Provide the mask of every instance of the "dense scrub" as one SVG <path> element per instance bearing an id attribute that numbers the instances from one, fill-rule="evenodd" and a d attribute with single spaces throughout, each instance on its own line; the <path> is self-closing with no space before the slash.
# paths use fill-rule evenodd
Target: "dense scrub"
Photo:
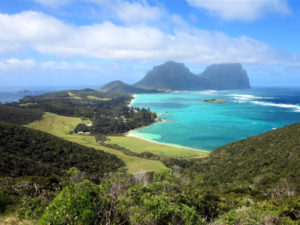
<path id="1" fill-rule="evenodd" d="M 236 142 L 217 149 L 212 152 L 208 158 L 195 161 L 188 171 L 193 177 L 192 173 L 202 174 L 201 182 L 212 187 L 225 187 L 233 186 L 237 184 L 254 185 L 258 188 L 266 191 L 283 182 L 282 179 L 287 180 L 293 191 L 299 193 L 300 189 L 300 123 L 298 123 L 275 130 Z"/>
<path id="2" fill-rule="evenodd" d="M 208 221 L 215 220 L 219 217 L 217 224 L 299 224 L 300 216 L 300 201 L 299 197 L 300 187 L 300 123 L 298 123 L 230 144 L 215 150 L 206 158 L 195 160 L 165 159 L 165 164 L 173 168 L 177 166 L 181 169 L 183 179 L 189 180 L 183 188 L 188 195 L 191 196 L 198 209 L 204 213 Z"/>
<path id="3" fill-rule="evenodd" d="M 0 156 L 1 160 L 0 167 L 0 176 L 7 176 L 14 177 L 30 175 L 31 176 L 42 176 L 61 175 L 65 173 L 65 171 L 72 167 L 76 167 L 80 170 L 92 176 L 100 176 L 105 173 L 115 171 L 125 164 L 115 156 L 110 154 L 63 140 L 59 138 L 43 132 L 2 122 L 0 122 Z"/>
<path id="4" fill-rule="evenodd" d="M 104 180 L 99 187 L 87 181 L 77 184 L 73 184 L 63 190 L 46 209 L 41 219 L 41 224 L 121 224 L 158 224 L 162 225 L 175 224 L 203 224 L 203 221 L 192 204 L 190 199 L 181 192 L 175 176 L 170 170 L 155 173 L 152 179 L 146 174 L 140 174 L 133 176 L 123 173 L 117 173 Z"/>
<path id="5" fill-rule="evenodd" d="M 38 110 L 34 110 L 19 108 L 14 107 L 6 106 L 0 104 L 0 121 L 3 121 L 11 123 L 20 124 L 27 124 L 32 122 L 36 120 L 40 120 L 42 118 L 43 114 L 44 113 Z"/>
<path id="6" fill-rule="evenodd" d="M 68 186 L 59 194 L 55 198 L 45 210 L 40 220 L 41 224 L 134 224 L 152 225 L 187 224 L 194 225 L 211 224 L 222 225 L 226 224 L 233 225 L 249 224 L 268 225 L 274 224 L 281 225 L 297 224 L 297 218 L 294 216 L 299 216 L 299 196 L 295 196 L 280 200 L 264 201 L 256 201 L 241 195 L 232 197 L 239 201 L 237 206 L 230 210 L 226 210 L 226 203 L 223 198 L 212 194 L 205 194 L 196 198 L 188 192 L 186 192 L 184 186 L 189 183 L 180 175 L 175 174 L 170 170 L 164 170 L 153 174 L 141 173 L 131 175 L 121 172 L 109 175 L 102 181 L 100 185 L 96 185 L 86 180 L 77 184 L 72 183 Z M 193 192 L 197 192 L 196 188 Z"/>

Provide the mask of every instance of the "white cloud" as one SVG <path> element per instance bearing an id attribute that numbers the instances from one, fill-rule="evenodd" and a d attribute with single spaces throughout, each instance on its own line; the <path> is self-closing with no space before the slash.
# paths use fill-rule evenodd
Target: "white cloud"
<path id="1" fill-rule="evenodd" d="M 20 60 L 20 59 L 15 58 L 12 58 L 8 59 L 0 60 L 0 70 L 17 70 L 30 69 L 35 67 L 36 65 L 36 64 L 35 60 L 31 59 Z"/>
<path id="2" fill-rule="evenodd" d="M 186 0 L 190 5 L 201 9 L 205 9 L 212 13 L 217 15 L 226 20 L 237 20 L 250 21 L 254 20 L 263 16 L 267 13 L 277 13 L 282 15 L 286 15 L 290 13 L 290 11 L 286 0 Z"/>
<path id="3" fill-rule="evenodd" d="M 243 63 L 263 63 L 268 64 L 299 65 L 300 60 L 298 55 L 294 55 L 287 53 L 282 53 L 268 45 L 245 36 L 233 38 L 223 33 L 189 28 L 178 28 L 169 33 L 148 25 L 116 25 L 110 22 L 106 22 L 85 26 L 76 26 L 67 24 L 57 19 L 39 12 L 28 11 L 17 14 L 10 15 L 6 14 L 0 14 L 0 53 L 5 53 L 30 51 L 34 51 L 41 54 L 46 54 L 61 57 L 71 57 L 75 56 L 97 58 L 101 59 L 146 60 L 179 60 L 187 62 L 212 63 L 215 62 L 228 62 L 237 61 Z"/>
<path id="4" fill-rule="evenodd" d="M 118 17 L 121 21 L 132 23 L 132 22 L 149 21 L 155 21 L 159 20 L 161 16 L 161 12 L 159 8 L 155 7 L 148 6 L 147 4 L 139 2 L 130 3 L 126 1 L 119 1 L 114 9 L 115 12 Z"/>

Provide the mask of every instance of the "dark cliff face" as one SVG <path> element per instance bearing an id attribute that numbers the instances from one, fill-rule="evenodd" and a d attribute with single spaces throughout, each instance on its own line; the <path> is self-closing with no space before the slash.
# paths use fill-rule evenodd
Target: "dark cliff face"
<path id="1" fill-rule="evenodd" d="M 215 89 L 223 90 L 230 89 L 247 89 L 251 88 L 248 80 L 247 72 L 243 70 L 242 65 L 238 63 L 224 64 L 214 64 L 207 67 L 203 73 L 197 76 L 190 72 L 190 70 L 182 63 L 177 63 L 171 61 L 155 67 L 150 71 L 146 75 L 143 79 L 134 85 L 134 86 L 147 89 L 172 90 L 192 90 Z"/>
<path id="2" fill-rule="evenodd" d="M 150 71 L 146 75 L 142 80 L 135 84 L 135 86 L 143 88 L 151 89 L 170 90 L 195 90 L 204 89 L 206 85 L 206 80 L 198 77 L 192 73 L 190 71 L 183 63 L 178 63 L 170 61 L 163 64 L 155 67 Z"/>
<path id="3" fill-rule="evenodd" d="M 199 78 L 204 78 L 210 81 L 211 89 L 251 89 L 248 76 L 246 71 L 243 69 L 241 64 L 237 63 L 228 63 L 226 64 L 213 64 L 207 67 L 199 76 Z"/>

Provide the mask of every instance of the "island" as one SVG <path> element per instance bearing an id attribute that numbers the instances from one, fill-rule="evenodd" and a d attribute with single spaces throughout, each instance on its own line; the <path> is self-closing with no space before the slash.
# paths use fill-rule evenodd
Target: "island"
<path id="1" fill-rule="evenodd" d="M 99 90 L 103 92 L 110 93 L 132 94 L 145 93 L 155 93 L 181 91 L 210 90 L 218 90 L 251 89 L 251 88 L 247 72 L 240 63 L 225 63 L 209 65 L 202 73 L 198 74 L 193 73 L 182 63 L 171 61 L 169 61 L 154 67 L 149 71 L 146 74 L 141 80 L 134 84 L 130 85 L 118 80 L 117 81 L 113 81 L 101 87 Z"/>
<path id="2" fill-rule="evenodd" d="M 204 103 L 226 103 L 228 102 L 222 99 L 206 99 L 208 100 L 203 100 Z"/>

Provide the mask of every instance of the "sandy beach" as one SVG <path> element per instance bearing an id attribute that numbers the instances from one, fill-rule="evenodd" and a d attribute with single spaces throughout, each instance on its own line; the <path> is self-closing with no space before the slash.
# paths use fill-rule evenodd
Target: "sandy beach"
<path id="1" fill-rule="evenodd" d="M 210 151 L 198 149 L 195 149 L 182 146 L 174 144 L 164 143 L 156 141 L 146 139 L 134 134 L 133 135 L 131 131 L 127 132 L 125 136 L 130 137 L 132 137 L 145 141 L 156 144 L 170 146 L 175 147 L 188 150 L 199 151 L 206 152 L 210 152 Z"/>
<path id="2" fill-rule="evenodd" d="M 136 98 L 136 95 L 134 94 L 130 95 L 132 96 L 132 98 L 128 105 L 130 107 L 133 103 Z"/>

